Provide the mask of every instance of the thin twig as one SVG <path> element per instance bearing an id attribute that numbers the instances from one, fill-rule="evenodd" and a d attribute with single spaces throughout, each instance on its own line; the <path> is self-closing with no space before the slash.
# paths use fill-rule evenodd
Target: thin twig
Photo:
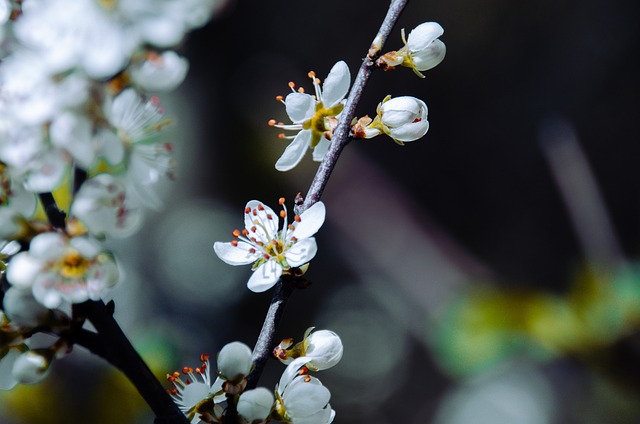
<path id="1" fill-rule="evenodd" d="M 407 6 L 408 0 L 393 0 L 384 20 L 360 68 L 348 97 L 340 119 L 331 141 L 330 147 L 311 184 L 303 204 L 295 207 L 295 212 L 299 215 L 314 204 L 319 201 L 332 171 L 336 164 L 342 150 L 350 140 L 350 125 L 363 92 L 369 78 L 375 67 L 374 63 L 376 58 L 403 10 Z M 280 280 L 275 288 L 271 303 L 253 352 L 254 369 L 248 377 L 248 383 L 247 388 L 255 388 L 268 358 L 271 356 L 274 345 L 275 332 L 286 304 L 293 290 L 291 285 Z"/>
<path id="2" fill-rule="evenodd" d="M 355 115 L 355 111 L 369 78 L 375 67 L 374 63 L 376 58 L 403 10 L 407 6 L 408 0 L 394 0 L 391 4 L 384 20 L 360 68 L 341 114 L 339 122 L 332 137 L 330 147 L 318 169 L 305 198 L 304 204 L 296 208 L 296 214 L 300 214 L 319 201 L 330 176 L 343 149 L 351 139 L 350 134 L 351 122 Z"/>

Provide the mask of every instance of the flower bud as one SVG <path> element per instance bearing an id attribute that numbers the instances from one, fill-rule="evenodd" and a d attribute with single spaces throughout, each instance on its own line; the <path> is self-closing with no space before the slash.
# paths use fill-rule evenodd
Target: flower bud
<path id="1" fill-rule="evenodd" d="M 306 348 L 303 355 L 314 359 L 306 364 L 308 368 L 314 371 L 321 371 L 335 366 L 340 360 L 343 354 L 343 346 L 340 337 L 332 331 L 328 330 L 319 330 L 310 334 L 305 339 L 304 343 Z"/>
<path id="2" fill-rule="evenodd" d="M 426 22 L 413 29 L 409 35 L 406 45 L 409 57 L 409 62 L 402 65 L 411 67 L 416 71 L 425 71 L 433 68 L 443 61 L 446 53 L 446 48 L 444 43 L 437 38 L 444 34 L 444 29 L 437 22 Z"/>
<path id="3" fill-rule="evenodd" d="M 252 351 L 246 344 L 239 342 L 231 342 L 224 346 L 217 356 L 218 374 L 226 380 L 236 383 L 242 380 L 247 375 L 248 375 L 252 367 Z"/>
<path id="4" fill-rule="evenodd" d="M 12 286 L 6 291 L 3 301 L 3 309 L 11 323 L 19 327 L 26 328 L 32 328 L 46 322 L 52 315 L 51 311 L 43 306 L 33 298 L 31 289 L 23 289 Z"/>
<path id="5" fill-rule="evenodd" d="M 383 131 L 392 138 L 399 144 L 406 142 L 414 141 L 425 135 L 429 128 L 427 117 L 428 108 L 424 102 L 411 96 L 403 96 L 401 97 L 391 98 L 387 97 L 381 104 L 378 109 L 378 114 Z"/>
<path id="6" fill-rule="evenodd" d="M 255 421 L 264 421 L 269 415 L 272 409 L 274 401 L 274 397 L 271 391 L 265 388 L 260 387 L 255 389 L 246 391 L 240 395 L 237 405 L 237 411 L 247 422 L 252 423 Z"/>
<path id="7" fill-rule="evenodd" d="M 47 376 L 52 359 L 52 355 L 50 351 L 44 349 L 40 350 L 33 350 L 25 352 L 18 357 L 13 364 L 12 375 L 19 383 L 26 384 L 31 384 L 40 382 Z"/>

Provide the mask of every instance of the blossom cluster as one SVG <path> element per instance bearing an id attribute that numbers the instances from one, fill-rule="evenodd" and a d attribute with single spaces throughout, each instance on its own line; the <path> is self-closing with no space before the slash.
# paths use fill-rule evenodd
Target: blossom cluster
<path id="1" fill-rule="evenodd" d="M 9 389 L 17 382 L 34 382 L 44 375 L 52 360 L 67 351 L 62 340 L 42 349 L 30 346 L 30 335 L 34 327 L 58 334 L 65 332 L 58 328 L 69 324 L 69 305 L 99 299 L 120 280 L 119 266 L 114 256 L 103 244 L 104 238 L 129 236 L 139 227 L 144 206 L 157 207 L 161 203 L 153 187 L 160 181 L 173 175 L 172 146 L 162 134 L 169 123 L 157 94 L 174 89 L 184 80 L 188 67 L 188 62 L 174 51 L 187 32 L 204 24 L 212 14 L 218 0 L 126 0 L 112 1 L 90 0 L 0 0 L 0 270 L 9 287 L 3 297 L 0 328 L 0 369 L 4 370 L 0 387 Z"/>
<path id="2" fill-rule="evenodd" d="M 215 381 L 211 377 L 209 355 L 205 354 L 200 357 L 201 365 L 196 368 L 186 367 L 167 375 L 167 380 L 173 385 L 168 391 L 180 409 L 193 424 L 222 422 L 232 408 L 236 410 L 242 422 L 255 424 L 274 421 L 298 424 L 327 424 L 332 422 L 336 414 L 330 405 L 330 392 L 317 377 L 310 375 L 310 371 L 317 371 L 329 369 L 338 363 L 342 357 L 343 347 L 340 337 L 330 330 L 313 331 L 311 327 L 305 334 L 303 341 L 292 347 L 293 343 L 292 339 L 285 339 L 274 351 L 274 356 L 287 366 L 273 392 L 265 387 L 247 389 L 247 378 L 253 369 L 252 352 L 248 346 L 240 342 L 233 342 L 225 345 L 217 355 L 217 371 Z"/>

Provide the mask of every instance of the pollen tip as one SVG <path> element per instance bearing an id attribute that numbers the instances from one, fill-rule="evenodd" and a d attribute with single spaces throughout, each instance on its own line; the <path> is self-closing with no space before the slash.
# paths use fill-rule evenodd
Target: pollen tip
<path id="1" fill-rule="evenodd" d="M 275 126 L 277 122 L 275 119 L 271 119 L 268 121 L 268 125 L 273 127 L 274 126 Z"/>
<path id="2" fill-rule="evenodd" d="M 277 95 L 279 96 L 276 96 L 276 100 L 279 101 L 283 101 L 284 99 L 285 98 L 281 95 Z"/>
<path id="3" fill-rule="evenodd" d="M 279 214 L 281 218 L 285 218 L 287 214 L 285 210 L 281 210 Z"/>
<path id="4" fill-rule="evenodd" d="M 304 93 L 305 91 L 303 87 L 299 87 L 297 91 L 300 93 Z"/>
<path id="5" fill-rule="evenodd" d="M 232 233 L 233 236 L 235 237 L 239 237 L 240 233 L 241 234 L 239 230 L 237 229 L 235 229 Z"/>
<path id="6" fill-rule="evenodd" d="M 296 87 L 296 84 L 293 82 L 291 80 L 288 84 L 289 87 L 292 88 L 292 89 Z"/>
<path id="7" fill-rule="evenodd" d="M 285 134 L 283 133 L 279 133 L 278 136 L 279 139 L 283 139 L 285 138 Z"/>
<path id="8" fill-rule="evenodd" d="M 310 71 L 309 70 L 308 77 L 313 79 L 314 77 L 315 79 L 315 75 L 316 75 L 314 71 Z"/>
<path id="9" fill-rule="evenodd" d="M 283 205 L 285 203 L 285 199 L 286 198 L 282 197 L 280 198 L 279 199 L 279 205 Z"/>
<path id="10" fill-rule="evenodd" d="M 248 207 L 246 207 L 244 212 L 246 213 L 244 214 L 249 214 L 251 211 L 252 210 Z"/>
<path id="11" fill-rule="evenodd" d="M 238 241 L 236 240 L 232 240 L 231 243 L 232 246 L 237 247 L 238 245 Z"/>

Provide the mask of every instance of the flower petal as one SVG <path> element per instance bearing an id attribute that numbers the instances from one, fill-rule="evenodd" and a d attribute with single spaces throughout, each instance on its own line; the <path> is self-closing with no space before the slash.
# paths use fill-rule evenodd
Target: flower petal
<path id="1" fill-rule="evenodd" d="M 252 291 L 257 293 L 266 291 L 275 285 L 281 275 L 283 270 L 281 266 L 273 261 L 267 261 L 261 265 L 254 271 L 247 284 L 247 287 Z"/>
<path id="2" fill-rule="evenodd" d="M 292 169 L 301 161 L 311 142 L 312 134 L 312 130 L 303 130 L 298 133 L 292 142 L 285 150 L 282 155 L 275 164 L 275 168 L 280 171 L 287 171 Z"/>
<path id="3" fill-rule="evenodd" d="M 317 251 L 317 246 L 316 242 L 314 238 L 305 238 L 297 242 L 290 248 L 285 252 L 285 256 L 289 265 L 295 267 L 302 265 L 310 261 L 316 255 Z"/>
<path id="4" fill-rule="evenodd" d="M 255 262 L 261 255 L 257 252 L 252 253 L 248 250 L 252 248 L 252 246 L 245 242 L 240 241 L 236 247 L 229 242 L 215 242 L 213 248 L 217 256 L 226 263 L 232 265 L 246 265 Z"/>
<path id="5" fill-rule="evenodd" d="M 317 162 L 321 162 L 324 158 L 329 149 L 330 145 L 330 141 L 325 137 L 323 136 L 320 140 L 319 142 L 313 150 L 313 160 Z"/>
<path id="6" fill-rule="evenodd" d="M 307 238 L 315 234 L 324 223 L 326 214 L 326 207 L 320 200 L 300 215 L 300 220 L 295 229 L 291 234 L 292 237 L 295 237 L 300 240 Z"/>
<path id="7" fill-rule="evenodd" d="M 444 31 L 441 25 L 435 22 L 425 22 L 413 29 L 409 35 L 407 41 L 407 46 L 411 52 L 416 52 L 427 48 L 434 40 L 443 35 Z"/>
<path id="8" fill-rule="evenodd" d="M 346 95 L 349 89 L 350 83 L 350 72 L 347 64 L 343 61 L 338 61 L 332 68 L 323 85 L 322 100 L 325 108 L 329 108 L 339 103 Z"/>
<path id="9" fill-rule="evenodd" d="M 316 100 L 309 94 L 295 92 L 288 95 L 285 99 L 285 103 L 286 111 L 293 123 L 301 123 L 313 117 L 315 113 Z"/>
<path id="10" fill-rule="evenodd" d="M 278 231 L 279 221 L 279 215 L 274 212 L 270 207 L 257 200 L 251 200 L 246 205 L 244 218 L 245 226 L 249 233 L 247 237 L 250 239 L 255 238 L 259 241 L 266 244 L 268 243 L 276 237 Z"/>
<path id="11" fill-rule="evenodd" d="M 41 269 L 41 263 L 28 252 L 23 252 L 15 255 L 10 262 L 7 269 L 7 274 L 6 276 L 8 280 L 13 286 L 21 288 L 30 288 Z"/>
<path id="12" fill-rule="evenodd" d="M 312 358 L 304 356 L 294 359 L 288 366 L 287 366 L 280 379 L 277 388 L 277 392 L 281 397 L 287 387 L 291 382 L 297 375 L 298 370 L 308 362 Z"/>

